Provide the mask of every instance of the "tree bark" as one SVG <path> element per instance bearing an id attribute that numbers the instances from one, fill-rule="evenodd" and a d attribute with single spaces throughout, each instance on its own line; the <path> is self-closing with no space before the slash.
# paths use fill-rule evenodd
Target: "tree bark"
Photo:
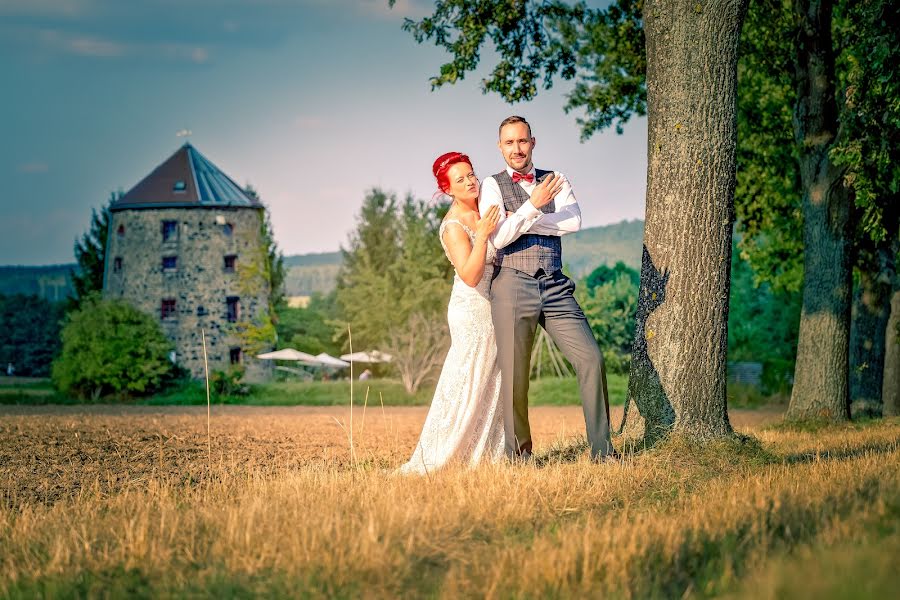
<path id="1" fill-rule="evenodd" d="M 882 394 L 882 413 L 884 417 L 900 415 L 900 268 L 894 274 L 890 307 L 890 313 L 885 332 L 885 351 Z"/>
<path id="2" fill-rule="evenodd" d="M 727 330 L 732 225 L 734 217 L 737 53 L 741 26 L 748 0 L 724 0 L 712 2 L 648 0 L 643 13 L 647 49 L 648 167 L 645 231 L 638 310 L 625 420 L 621 429 L 629 435 L 642 435 L 649 444 L 672 431 L 703 440 L 733 434 L 727 415 L 726 388 Z"/>
<path id="3" fill-rule="evenodd" d="M 794 0 L 794 6 L 798 21 L 798 30 L 795 39 L 794 80 L 796 99 L 793 118 L 795 137 L 800 154 L 799 167 L 803 189 L 804 245 L 804 287 L 794 384 L 786 418 L 840 420 L 849 419 L 848 364 L 852 278 L 852 251 L 850 240 L 852 199 L 842 181 L 843 173 L 828 157 L 837 133 L 838 120 L 835 93 L 834 51 L 832 44 L 832 2 L 828 0 Z"/>
<path id="4" fill-rule="evenodd" d="M 860 275 L 859 287 L 854 295 L 852 311 L 850 339 L 850 395 L 852 416 L 880 416 L 882 412 L 882 392 L 884 369 L 886 330 L 890 313 L 891 283 L 882 279 L 882 273 L 863 271 Z"/>

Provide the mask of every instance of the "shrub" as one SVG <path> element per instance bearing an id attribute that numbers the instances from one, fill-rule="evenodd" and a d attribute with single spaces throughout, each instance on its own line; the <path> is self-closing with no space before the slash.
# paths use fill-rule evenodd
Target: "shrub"
<path id="1" fill-rule="evenodd" d="M 159 325 L 152 317 L 141 312 L 126 302 L 118 300 L 104 300 L 95 295 L 82 302 L 81 308 L 69 314 L 62 330 L 62 353 L 54 362 L 52 369 L 53 381 L 60 392 L 82 398 L 98 399 L 102 397 L 115 396 L 120 398 L 153 394 L 174 379 L 177 370 L 168 358 L 172 345 L 165 337 Z"/>
<path id="2" fill-rule="evenodd" d="M 249 394 L 250 390 L 249 386 L 242 382 L 245 371 L 242 366 L 233 366 L 228 371 L 219 370 L 213 371 L 210 375 L 210 388 L 213 393 L 220 396 L 245 396 Z"/>

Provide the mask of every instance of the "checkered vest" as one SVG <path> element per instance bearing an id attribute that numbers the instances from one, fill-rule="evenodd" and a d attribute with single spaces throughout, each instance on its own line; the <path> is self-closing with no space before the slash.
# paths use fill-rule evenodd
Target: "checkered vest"
<path id="1" fill-rule="evenodd" d="M 498 249 L 495 261 L 496 265 L 515 269 L 533 276 L 540 269 L 549 274 L 562 269 L 561 253 L 562 249 L 560 237 L 525 233 L 504 248 Z M 506 211 L 516 212 L 530 198 L 520 185 L 514 182 L 506 170 L 493 176 L 499 187 Z M 539 209 L 546 214 L 555 212 L 555 202 L 552 201 L 547 205 Z M 536 169 L 535 175 L 538 180 L 550 171 Z"/>

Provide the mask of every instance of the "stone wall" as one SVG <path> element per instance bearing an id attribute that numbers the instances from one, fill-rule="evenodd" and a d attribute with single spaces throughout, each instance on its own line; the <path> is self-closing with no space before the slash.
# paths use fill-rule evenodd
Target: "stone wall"
<path id="1" fill-rule="evenodd" d="M 259 315 L 267 309 L 269 294 L 268 285 L 256 285 L 252 292 L 247 290 L 246 278 L 241 281 L 240 271 L 250 266 L 247 261 L 259 262 L 263 256 L 259 250 L 262 209 L 252 208 L 196 208 L 125 209 L 112 213 L 104 287 L 104 297 L 126 299 L 140 310 L 159 318 L 163 331 L 176 345 L 176 363 L 190 371 L 193 377 L 202 379 L 204 372 L 201 327 L 205 332 L 210 371 L 229 369 L 231 362 L 231 350 L 242 346 L 234 331 L 234 324 L 227 321 L 227 297 L 239 297 L 241 322 Z M 240 349 L 248 380 L 263 380 L 272 373 L 268 361 L 259 361 Z M 162 299 L 175 299 L 175 313 L 170 317 L 162 319 Z M 175 235 L 167 241 L 163 240 L 163 221 L 176 221 Z M 228 272 L 225 266 L 225 255 L 236 255 L 236 272 Z M 163 269 L 163 257 L 176 257 L 176 269 Z"/>

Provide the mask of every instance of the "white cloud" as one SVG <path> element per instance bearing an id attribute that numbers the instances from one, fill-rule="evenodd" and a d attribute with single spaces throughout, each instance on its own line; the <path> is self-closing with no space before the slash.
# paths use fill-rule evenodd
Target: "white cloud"
<path id="1" fill-rule="evenodd" d="M 325 124 L 323 119 L 316 116 L 303 115 L 296 117 L 293 121 L 293 125 L 298 128 L 303 129 L 316 129 L 320 128 Z"/>
<path id="2" fill-rule="evenodd" d="M 196 47 L 191 50 L 190 55 L 191 60 L 196 63 L 201 64 L 207 62 L 209 59 L 209 51 L 202 47 Z"/>
<path id="3" fill-rule="evenodd" d="M 66 17 L 70 18 L 81 16 L 88 12 L 93 4 L 92 0 L 0 0 L 0 15 L 11 16 L 44 17 Z"/>
<path id="4" fill-rule="evenodd" d="M 46 29 L 40 31 L 37 38 L 46 49 L 66 54 L 96 58 L 139 58 L 187 61 L 203 65 L 210 60 L 210 50 L 206 47 L 187 44 L 173 43 L 128 43 L 96 37 Z"/>
<path id="5" fill-rule="evenodd" d="M 32 162 L 24 163 L 17 165 L 16 170 L 21 173 L 28 174 L 34 174 L 45 173 L 49 171 L 49 166 L 46 162 L 34 161 Z"/>
<path id="6" fill-rule="evenodd" d="M 103 57 L 120 57 L 126 55 L 127 49 L 125 45 L 111 41 L 88 37 L 75 37 L 65 41 L 65 43 L 71 53 L 84 56 Z"/>

